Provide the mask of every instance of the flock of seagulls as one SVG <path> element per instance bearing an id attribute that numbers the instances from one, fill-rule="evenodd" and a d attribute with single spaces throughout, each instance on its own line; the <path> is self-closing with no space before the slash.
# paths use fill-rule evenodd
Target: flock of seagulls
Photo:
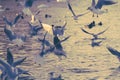
<path id="1" fill-rule="evenodd" d="M 62 43 L 63 42 L 67 40 L 71 37 L 70 35 L 61 40 L 60 40 L 59 36 L 63 36 L 64 34 L 65 29 L 67 24 L 67 22 L 65 21 L 63 26 L 59 26 L 51 25 L 41 22 L 41 20 L 37 19 L 36 15 L 39 14 L 40 11 L 37 12 L 37 14 L 32 13 L 32 12 L 30 9 L 32 6 L 35 0 L 25 0 L 25 2 L 19 2 L 19 0 L 15 0 L 17 3 L 18 1 L 20 5 L 23 6 L 23 10 L 21 11 L 22 13 L 16 15 L 16 16 L 13 21 L 9 21 L 6 16 L 3 16 L 3 20 L 5 23 L 4 32 L 10 41 L 17 45 L 19 48 L 19 46 L 23 46 L 26 41 L 27 38 L 31 38 L 38 35 L 39 31 L 44 30 L 45 32 L 43 39 L 38 38 L 38 40 L 41 44 L 42 49 L 41 50 L 39 54 L 40 57 L 44 57 L 45 55 L 49 53 L 53 53 L 61 60 L 63 55 L 66 59 L 67 57 L 67 55 L 63 48 Z M 22 69 L 17 67 L 17 65 L 19 65 L 26 60 L 26 57 L 19 59 L 16 61 L 15 62 L 12 54 L 9 47 L 8 49 L 7 47 L 7 56 L 6 61 L 0 58 L 0 69 L 2 72 L 1 77 L 0 75 L 1 80 L 19 80 L 19 75 L 24 74 L 29 74 L 28 71 L 22 70 Z M 112 0 L 98 0 L 97 5 L 95 1 L 96 0 L 92 0 L 92 2 L 91 6 L 86 9 L 89 10 L 93 13 L 93 18 L 96 13 L 98 18 L 98 15 L 108 12 L 108 10 L 101 10 L 102 6 L 105 5 L 110 5 L 118 3 Z M 27 23 L 29 26 L 29 33 L 30 37 L 27 37 L 29 36 L 23 34 L 19 35 L 15 33 L 13 29 L 16 25 L 19 20 L 20 19 L 24 19 L 24 16 L 27 15 L 31 17 L 31 21 L 27 21 Z M 108 30 L 109 27 L 104 30 L 96 34 L 96 33 L 89 32 L 84 29 L 85 28 L 80 28 L 81 30 L 82 31 L 87 34 L 92 35 L 93 37 L 91 40 L 91 47 L 100 46 L 101 42 L 107 38 L 99 38 L 98 36 L 104 33 Z M 65 0 L 67 4 L 68 8 L 72 14 L 74 20 L 78 20 L 78 17 L 83 16 L 90 12 L 84 12 L 86 13 L 76 15 L 75 12 L 74 12 L 69 0 Z M 110 47 L 107 47 L 108 51 L 109 51 L 114 55 L 118 57 L 118 58 L 120 62 L 120 52 Z M 50 72 L 49 75 L 51 76 L 50 79 L 51 80 L 64 80 L 61 75 L 58 75 L 60 76 L 53 78 L 54 72 Z M 53 42 L 51 42 L 48 40 L 46 38 L 48 34 L 51 34 L 52 36 Z M 92 23 L 87 26 L 90 28 L 91 28 L 96 25 L 94 20 Z M 35 25 L 31 24 L 34 23 L 36 21 L 38 21 L 39 24 Z M 101 22 L 97 25 L 102 25 L 102 22 Z M 58 3 L 61 0 L 57 0 Z M 49 2 L 50 2 L 50 0 L 46 0 Z M 101 40 L 99 41 L 97 43 L 97 40 Z"/>

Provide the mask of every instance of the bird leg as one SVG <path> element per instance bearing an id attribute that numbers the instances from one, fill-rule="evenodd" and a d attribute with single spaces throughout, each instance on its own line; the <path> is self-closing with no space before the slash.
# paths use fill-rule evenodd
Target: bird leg
<path id="1" fill-rule="evenodd" d="M 97 13 L 97 19 L 99 17 Z"/>
<path id="2" fill-rule="evenodd" d="M 93 18 L 94 16 L 94 12 L 92 16 Z"/>

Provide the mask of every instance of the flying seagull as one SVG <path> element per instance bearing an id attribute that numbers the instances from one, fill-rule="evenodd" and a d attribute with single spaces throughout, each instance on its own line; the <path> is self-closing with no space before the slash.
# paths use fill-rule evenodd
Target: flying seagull
<path id="1" fill-rule="evenodd" d="M 93 11 L 93 18 L 95 13 L 96 15 L 97 13 L 97 18 L 98 16 L 98 15 L 102 14 L 108 11 L 106 10 L 101 10 L 102 6 L 105 5 L 110 5 L 118 3 L 113 0 L 98 0 L 97 4 L 96 5 L 95 0 L 92 0 L 92 3 L 90 7 L 88 7 L 88 11 L 89 9 L 92 13 Z"/>
<path id="2" fill-rule="evenodd" d="M 116 56 L 119 60 L 120 62 L 120 52 L 115 49 L 114 49 L 111 47 L 107 47 L 107 48 L 111 53 L 112 54 Z"/>
<path id="3" fill-rule="evenodd" d="M 43 28 L 38 26 L 33 26 L 32 24 L 28 22 L 30 28 L 30 32 L 29 32 L 31 37 L 34 36 L 35 36 L 39 33 L 37 32 Z"/>
<path id="4" fill-rule="evenodd" d="M 6 57 L 7 61 L 4 60 L 0 58 L 0 65 L 1 63 L 0 67 L 2 68 L 2 72 L 1 75 L 0 80 L 18 80 L 19 75 L 23 74 L 27 74 L 29 72 L 21 69 L 22 68 L 15 67 L 21 64 L 23 62 L 25 62 L 23 61 L 27 58 L 26 57 L 19 59 L 15 61 L 14 60 L 13 56 L 9 48 L 7 48 L 7 59 Z"/>
<path id="5" fill-rule="evenodd" d="M 9 21 L 6 17 L 7 16 L 3 16 L 3 21 L 8 25 L 11 27 L 15 27 L 15 25 L 21 17 L 22 20 L 24 18 L 22 14 L 16 14 L 16 16 L 13 21 Z"/>
<path id="6" fill-rule="evenodd" d="M 88 12 L 82 14 L 76 15 L 73 10 L 69 1 L 67 0 L 67 5 L 73 16 L 74 20 L 75 20 L 79 19 L 77 18 L 84 15 L 88 13 Z"/>
<path id="7" fill-rule="evenodd" d="M 23 45 L 26 40 L 27 36 L 26 38 L 26 35 L 22 34 L 23 35 L 18 35 L 13 32 L 10 26 L 5 26 L 4 31 L 6 35 L 9 39 L 11 41 L 17 45 L 18 46 L 19 46 Z"/>
<path id="8" fill-rule="evenodd" d="M 93 36 L 94 37 L 93 40 L 101 39 L 105 39 L 103 38 L 98 38 L 98 36 L 104 33 L 105 31 L 106 33 L 106 30 L 110 27 L 107 28 L 103 31 L 100 32 L 96 34 L 88 32 L 82 28 L 81 29 L 82 31 Z"/>
<path id="9" fill-rule="evenodd" d="M 64 32 L 67 22 L 65 22 L 63 26 L 56 26 L 52 25 L 52 30 L 54 35 L 58 35 L 61 36 L 65 33 Z"/>

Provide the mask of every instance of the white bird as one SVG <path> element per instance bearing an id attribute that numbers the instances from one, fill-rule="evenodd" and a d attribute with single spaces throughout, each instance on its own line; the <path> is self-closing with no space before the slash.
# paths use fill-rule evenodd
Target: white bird
<path id="1" fill-rule="evenodd" d="M 93 12 L 93 18 L 95 13 L 96 15 L 97 13 L 97 18 L 98 16 L 99 15 L 107 12 L 107 8 L 106 10 L 101 10 L 102 6 L 105 5 L 110 5 L 118 3 L 113 1 L 114 0 L 98 0 L 97 4 L 96 5 L 95 0 L 92 0 L 92 3 L 90 7 L 89 6 L 87 10 L 91 10 L 89 11 Z"/>

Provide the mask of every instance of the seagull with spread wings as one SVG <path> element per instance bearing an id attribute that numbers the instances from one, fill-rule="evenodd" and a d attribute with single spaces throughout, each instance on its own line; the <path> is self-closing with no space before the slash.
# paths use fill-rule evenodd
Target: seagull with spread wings
<path id="1" fill-rule="evenodd" d="M 16 16 L 13 21 L 9 21 L 6 16 L 3 16 L 3 20 L 6 24 L 7 25 L 11 27 L 15 27 L 15 25 L 21 17 L 22 20 L 24 18 L 22 14 L 16 14 Z"/>
<path id="2" fill-rule="evenodd" d="M 120 52 L 115 49 L 111 47 L 107 47 L 108 51 L 112 52 L 110 53 L 116 56 L 119 60 L 120 62 Z"/>
<path id="3" fill-rule="evenodd" d="M 26 57 L 15 60 L 14 59 L 10 49 L 8 47 L 7 49 L 7 55 L 6 59 L 7 61 L 4 60 L 0 58 L 0 68 L 2 72 L 0 76 L 0 80 L 18 80 L 19 75 L 24 74 L 29 74 L 28 71 L 22 69 L 17 67 L 19 65 L 25 61 Z"/>
<path id="4" fill-rule="evenodd" d="M 43 28 L 38 26 L 33 26 L 32 24 L 28 22 L 30 28 L 30 32 L 29 32 L 31 37 L 36 36 L 38 34 L 38 30 L 39 31 Z"/>
<path id="5" fill-rule="evenodd" d="M 101 39 L 105 39 L 103 38 L 98 38 L 98 36 L 104 33 L 105 31 L 106 33 L 106 31 L 109 27 L 108 28 L 96 34 L 88 32 L 82 28 L 81 29 L 82 31 L 93 36 L 94 37 L 93 40 Z"/>
<path id="6" fill-rule="evenodd" d="M 63 26 L 56 26 L 52 25 L 52 30 L 54 35 L 64 36 L 62 35 L 64 35 L 64 31 L 67 23 L 66 21 Z"/>
<path id="7" fill-rule="evenodd" d="M 5 26 L 4 31 L 4 32 L 9 39 L 11 41 L 17 45 L 18 46 L 22 46 L 26 40 L 27 36 L 26 38 L 26 35 L 22 34 L 23 35 L 18 35 L 14 32 L 12 30 L 10 26 Z"/>
<path id="8" fill-rule="evenodd" d="M 77 15 L 75 14 L 69 1 L 67 0 L 67 5 L 73 16 L 74 20 L 75 20 L 79 19 L 77 18 L 84 15 L 88 13 L 88 12 L 81 14 Z"/>
<path id="9" fill-rule="evenodd" d="M 95 0 L 92 0 L 92 3 L 90 7 L 88 7 L 88 11 L 89 9 L 92 13 L 93 11 L 93 18 L 95 13 L 96 15 L 97 13 L 97 18 L 98 16 L 99 15 L 107 12 L 107 8 L 106 10 L 102 10 L 100 9 L 104 6 L 102 5 L 110 5 L 118 3 L 113 0 L 98 0 L 97 4 L 96 5 Z"/>

